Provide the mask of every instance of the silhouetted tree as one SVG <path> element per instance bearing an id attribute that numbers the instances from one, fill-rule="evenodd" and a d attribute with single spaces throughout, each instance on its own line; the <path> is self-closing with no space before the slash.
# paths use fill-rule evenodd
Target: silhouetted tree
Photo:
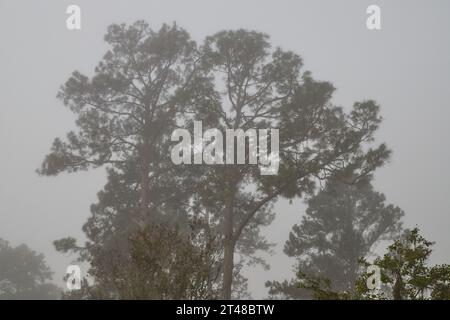
<path id="1" fill-rule="evenodd" d="M 258 232 L 260 226 L 269 223 L 273 217 L 271 206 L 279 197 L 294 198 L 314 193 L 315 181 L 333 176 L 346 181 L 351 177 L 356 179 L 368 175 L 388 158 L 389 152 L 384 144 L 373 149 L 368 146 L 381 120 L 378 106 L 372 101 L 356 102 L 349 114 L 330 102 L 334 88 L 330 83 L 313 80 L 309 72 L 302 71 L 303 61 L 297 54 L 277 48 L 272 50 L 267 34 L 252 31 L 238 30 L 220 32 L 206 39 L 203 51 L 205 56 L 203 66 L 214 75 L 216 94 L 210 97 L 218 102 L 207 112 L 200 108 L 196 117 L 208 125 L 222 129 L 256 129 L 280 128 L 280 153 L 281 161 L 278 175 L 262 177 L 256 165 L 213 166 L 208 168 L 204 178 L 204 187 L 199 194 L 200 202 L 211 212 L 220 216 L 224 242 L 224 254 L 223 299 L 231 299 L 235 253 L 247 236 Z"/>
<path id="2" fill-rule="evenodd" d="M 296 272 L 300 274 L 312 275 L 330 280 L 332 284 L 332 289 L 340 291 L 348 290 L 353 287 L 358 276 L 359 266 L 358 259 L 371 253 L 376 243 L 382 240 L 389 240 L 400 234 L 402 224 L 401 219 L 404 213 L 401 209 L 390 204 L 386 204 L 384 195 L 375 191 L 369 182 L 362 181 L 356 185 L 350 185 L 334 180 L 327 182 L 326 187 L 315 196 L 308 200 L 308 206 L 300 224 L 294 226 L 285 245 L 284 251 L 288 256 L 297 258 Z M 308 297 L 309 293 L 297 288 L 296 281 L 286 281 L 282 283 L 270 282 L 266 284 L 271 288 L 271 294 L 275 295 L 280 294 L 295 298 Z"/>
<path id="3" fill-rule="evenodd" d="M 187 32 L 176 26 L 163 25 L 159 31 L 155 32 L 144 21 L 139 21 L 130 26 L 113 24 L 109 27 L 105 39 L 110 48 L 96 68 L 94 77 L 90 78 L 75 71 L 59 92 L 58 96 L 71 111 L 77 115 L 77 131 L 68 133 L 66 140 L 55 139 L 50 153 L 46 157 L 39 172 L 44 175 L 55 175 L 63 171 L 74 172 L 104 165 L 112 168 L 133 163 L 137 168 L 135 173 L 139 190 L 139 209 L 128 211 L 129 219 L 144 227 L 151 214 L 164 203 L 156 190 L 154 196 L 151 187 L 153 180 L 168 176 L 177 177 L 171 170 L 177 170 L 170 160 L 167 142 L 168 137 L 176 126 L 177 115 L 186 108 L 185 99 L 201 104 L 196 98 L 195 92 L 205 90 L 205 77 L 199 73 L 196 65 L 199 58 L 195 42 L 191 40 Z"/>
<path id="4" fill-rule="evenodd" d="M 55 299 L 59 297 L 60 291 L 57 286 L 49 282 L 52 278 L 52 273 L 50 269 L 46 264 L 43 255 L 31 250 L 24 243 L 16 247 L 11 247 L 7 241 L 0 239 L 0 300 L 7 299 L 7 300 L 18 299 L 36 299 L 40 300 Z"/>
<path id="5" fill-rule="evenodd" d="M 188 211 L 209 215 L 223 239 L 223 299 L 231 298 L 233 278 L 237 277 L 234 255 L 237 249 L 249 257 L 258 249 L 266 249 L 270 246 L 259 233 L 259 227 L 270 223 L 273 218 L 272 205 L 279 197 L 292 198 L 315 192 L 315 181 L 333 176 L 341 179 L 358 178 L 368 175 L 390 155 L 384 144 L 372 149 L 369 145 L 380 122 L 379 108 L 373 101 L 357 102 L 348 114 L 330 102 L 334 88 L 330 83 L 313 80 L 309 72 L 302 71 L 302 60 L 297 54 L 279 49 L 272 50 L 266 34 L 244 30 L 220 32 L 206 40 L 199 50 L 186 32 L 175 25 L 171 27 L 165 25 L 157 32 L 152 31 L 145 22 L 140 21 L 130 26 L 112 25 L 104 39 L 112 46 L 96 69 L 92 79 L 75 72 L 62 88 L 59 97 L 77 116 L 78 132 L 69 132 L 66 142 L 56 139 L 40 170 L 41 174 L 54 175 L 64 171 L 72 172 L 105 165 L 122 175 L 132 175 L 136 165 L 134 186 L 139 190 L 139 208 L 130 203 L 131 210 L 122 210 L 128 220 L 143 228 L 160 213 L 164 215 L 168 209 L 165 205 L 177 196 L 193 205 Z M 174 166 L 170 159 L 168 139 L 170 132 L 179 126 L 190 127 L 192 120 L 202 120 L 205 126 L 221 129 L 280 128 L 280 169 L 277 176 L 261 176 L 258 167 L 245 165 L 200 167 L 183 176 L 183 166 Z M 111 226 L 106 228 L 90 223 L 86 231 L 102 233 L 124 231 Z M 158 184 L 167 179 L 169 185 L 163 193 L 157 190 Z M 93 215 L 91 221 L 103 218 Z M 70 238 L 65 244 L 74 245 Z"/>
<path id="6" fill-rule="evenodd" d="M 124 259 L 121 263 L 128 263 L 130 251 L 129 238 L 150 224 L 176 220 L 182 229 L 187 227 L 186 206 L 192 193 L 187 190 L 191 184 L 182 168 L 172 164 L 168 141 L 170 134 L 177 126 L 179 114 L 190 108 L 189 103 L 197 105 L 208 104 L 201 92 L 211 90 L 208 79 L 197 67 L 199 55 L 195 42 L 191 40 L 187 32 L 175 25 L 163 25 L 159 31 L 153 31 L 143 20 L 130 25 L 111 25 L 104 39 L 111 47 L 96 68 L 94 76 L 90 78 L 75 71 L 57 95 L 77 116 L 77 132 L 69 132 L 66 141 L 55 139 L 50 155 L 46 157 L 39 172 L 44 175 L 56 175 L 63 171 L 72 172 L 107 165 L 108 183 L 98 195 L 99 201 L 91 207 L 91 215 L 83 228 L 89 240 L 80 247 L 72 237 L 55 241 L 57 249 L 64 252 L 77 251 L 79 260 L 88 261 L 96 269 L 90 270 L 98 275 L 110 272 L 107 256 L 114 250 L 116 255 Z"/>

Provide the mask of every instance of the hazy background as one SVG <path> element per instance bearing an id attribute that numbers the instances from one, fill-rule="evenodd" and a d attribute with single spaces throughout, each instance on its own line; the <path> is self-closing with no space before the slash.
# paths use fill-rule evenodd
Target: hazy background
<path id="1" fill-rule="evenodd" d="M 105 1 L 78 1 L 46 0 L 34 1 L 0 0 L 0 237 L 10 241 L 14 246 L 24 242 L 36 251 L 44 253 L 48 263 L 55 272 L 55 281 L 62 286 L 61 278 L 72 258 L 57 253 L 51 244 L 53 240 L 70 235 L 84 239 L 81 229 L 89 214 L 89 205 L 96 201 L 96 194 L 105 184 L 105 174 L 103 169 L 75 174 L 63 174 L 55 178 L 38 177 L 35 171 L 40 165 L 54 138 L 75 128 L 73 114 L 55 98 L 58 89 L 75 69 L 90 75 L 107 48 L 102 39 L 109 24 L 146 19 L 155 30 L 164 22 L 175 22 L 184 27 L 198 43 L 206 36 L 223 29 L 247 28 L 269 33 L 273 45 L 293 50 L 304 58 L 305 66 L 318 79 L 331 81 L 338 89 L 334 99 L 337 104 L 348 106 L 356 100 L 373 98 L 381 104 L 384 121 L 378 135 L 379 141 L 385 141 L 394 152 L 391 162 L 376 173 L 375 187 L 386 194 L 388 201 L 401 207 L 406 213 L 405 221 L 407 226 L 419 225 L 426 238 L 437 242 L 432 259 L 434 263 L 450 262 L 450 145 L 448 139 L 450 135 L 450 1 L 379 1 L 334 1 L 280 1 L 243 0 L 237 1 L 187 0 L 173 1 Z M 282 248 L 293 224 L 300 220 L 305 208 L 300 200 L 291 205 L 283 201 L 276 206 L 278 215 L 273 224 L 264 230 L 270 240 L 277 243 L 277 254 L 268 258 L 272 270 L 266 271 L 259 267 L 247 273 L 253 298 L 267 297 L 264 281 L 291 278 L 293 261 L 282 254 Z M 378 4 L 382 11 L 382 31 L 369 31 L 366 27 L 366 8 L 371 4 Z M 66 7 L 71 4 L 80 5 L 82 14 L 82 31 L 66 30 Z"/>

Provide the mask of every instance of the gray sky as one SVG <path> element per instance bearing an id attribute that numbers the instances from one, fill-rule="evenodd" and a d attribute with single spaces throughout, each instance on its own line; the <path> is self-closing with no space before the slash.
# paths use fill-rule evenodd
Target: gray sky
<path id="1" fill-rule="evenodd" d="M 103 187 L 105 180 L 104 169 L 50 178 L 38 177 L 35 171 L 40 165 L 54 138 L 74 128 L 74 116 L 54 96 L 74 69 L 90 75 L 107 48 L 102 38 L 109 24 L 146 19 L 155 30 L 164 22 L 176 22 L 190 32 L 192 37 L 199 42 L 206 36 L 223 29 L 249 28 L 268 33 L 273 44 L 299 53 L 304 59 L 306 68 L 318 79 L 331 81 L 338 89 L 333 101 L 347 107 L 357 100 L 372 98 L 381 104 L 384 120 L 377 139 L 386 142 L 394 152 L 391 162 L 376 172 L 376 188 L 387 195 L 387 200 L 406 211 L 406 226 L 418 225 L 427 238 L 437 242 L 433 259 L 434 263 L 450 262 L 450 153 L 447 139 L 450 135 L 450 35 L 450 4 L 449 0 L 417 1 L 345 0 L 276 1 L 246 0 L 112 1 L 46 0 L 36 1 L 0 0 L 0 151 L 0 236 L 15 245 L 24 242 L 37 251 L 44 253 L 57 281 L 62 277 L 71 259 L 55 252 L 51 244 L 53 240 L 70 235 L 83 239 L 81 227 L 89 215 L 89 205 L 96 200 L 96 192 Z M 291 278 L 293 261 L 280 252 L 291 228 L 300 218 L 305 208 L 299 201 L 291 205 L 281 201 L 276 207 L 278 215 L 273 224 L 264 231 L 270 240 L 278 243 L 276 255 L 269 258 L 272 269 L 266 272 L 260 268 L 248 272 L 250 288 L 255 299 L 267 296 L 264 281 Z M 382 12 L 382 31 L 369 31 L 366 27 L 366 7 L 371 4 L 380 5 Z M 71 4 L 80 5 L 82 12 L 82 31 L 66 30 L 66 7 Z"/>

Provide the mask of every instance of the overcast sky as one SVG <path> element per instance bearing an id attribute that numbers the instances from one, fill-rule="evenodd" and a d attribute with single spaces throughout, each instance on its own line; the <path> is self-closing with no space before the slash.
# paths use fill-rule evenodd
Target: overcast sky
<path id="1" fill-rule="evenodd" d="M 81 227 L 89 215 L 89 205 L 96 201 L 96 194 L 105 184 L 104 169 L 74 174 L 63 174 L 55 178 L 40 177 L 34 172 L 40 165 L 54 138 L 74 128 L 74 115 L 55 98 L 58 89 L 75 69 L 89 75 L 107 49 L 103 39 L 107 26 L 113 23 L 132 22 L 143 18 L 156 30 L 164 22 L 176 22 L 188 31 L 198 43 L 206 36 L 224 29 L 246 28 L 269 33 L 273 45 L 294 51 L 304 58 L 305 66 L 318 79 L 330 81 L 338 88 L 333 102 L 346 107 L 361 99 L 374 99 L 381 105 L 384 121 L 377 137 L 379 142 L 386 142 L 394 152 L 391 162 L 376 172 L 376 189 L 386 194 L 388 201 L 401 207 L 406 213 L 406 226 L 419 226 L 427 238 L 437 242 L 433 259 L 434 263 L 450 262 L 450 155 L 448 139 L 450 135 L 450 1 L 388 1 L 372 0 L 284 1 L 238 0 L 120 1 L 0 0 L 0 236 L 15 245 L 24 242 L 36 251 L 43 252 L 59 283 L 71 258 L 55 252 L 51 241 L 70 235 L 84 240 Z M 277 243 L 277 255 L 268 258 L 272 269 L 266 272 L 260 268 L 247 272 L 253 297 L 262 298 L 268 295 L 263 283 L 268 280 L 291 278 L 293 262 L 282 253 L 282 247 L 293 224 L 299 221 L 305 209 L 300 200 L 291 205 L 281 201 L 276 207 L 278 215 L 273 224 L 264 230 L 270 240 Z M 80 5 L 82 13 L 82 31 L 66 30 L 66 7 L 71 4 Z M 371 3 L 381 6 L 382 31 L 369 31 L 366 27 L 366 9 Z"/>

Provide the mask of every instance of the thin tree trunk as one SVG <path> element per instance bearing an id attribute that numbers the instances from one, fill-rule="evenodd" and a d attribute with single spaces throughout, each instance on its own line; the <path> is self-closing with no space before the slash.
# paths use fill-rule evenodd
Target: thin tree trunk
<path id="1" fill-rule="evenodd" d="M 402 294 L 403 285 L 402 278 L 400 274 L 400 272 L 398 272 L 396 276 L 396 279 L 394 284 L 393 293 L 393 300 L 401 300 L 403 299 Z"/>
<path id="2" fill-rule="evenodd" d="M 233 214 L 234 194 L 234 190 L 229 190 L 231 193 L 227 201 L 225 209 L 224 226 L 224 251 L 223 274 L 223 300 L 231 300 L 232 288 L 233 277 L 234 261 L 234 246 L 235 248 L 233 229 Z"/>
<path id="3" fill-rule="evenodd" d="M 149 216 L 150 194 L 150 187 L 149 185 L 150 181 L 149 174 L 150 152 L 148 146 L 144 144 L 142 147 L 140 154 L 140 173 L 141 175 L 140 180 L 141 188 L 141 192 L 140 214 L 141 216 L 139 220 L 143 222 L 143 223 L 148 222 Z"/>

